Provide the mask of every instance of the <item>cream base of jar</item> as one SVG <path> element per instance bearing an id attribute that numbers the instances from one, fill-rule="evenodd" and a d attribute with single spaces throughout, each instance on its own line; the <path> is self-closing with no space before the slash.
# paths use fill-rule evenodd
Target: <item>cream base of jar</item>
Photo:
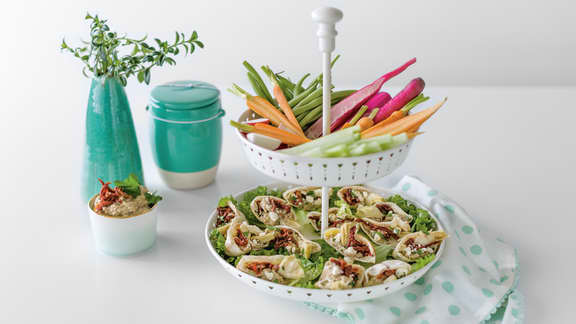
<path id="1" fill-rule="evenodd" d="M 165 170 L 158 168 L 160 175 L 163 180 L 170 188 L 174 189 L 183 190 L 200 188 L 208 185 L 213 182 L 217 172 L 217 166 L 206 170 L 195 172 L 173 172 Z"/>

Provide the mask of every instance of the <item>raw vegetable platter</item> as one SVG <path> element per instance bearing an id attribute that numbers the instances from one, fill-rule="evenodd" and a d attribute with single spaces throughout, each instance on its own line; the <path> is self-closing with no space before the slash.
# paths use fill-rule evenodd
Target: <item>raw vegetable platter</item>
<path id="1" fill-rule="evenodd" d="M 394 280 L 365 287 L 342 289 L 318 289 L 315 285 L 322 277 L 324 266 L 332 258 L 344 258 L 341 254 L 325 241 L 318 241 L 319 235 L 314 229 L 307 212 L 293 207 L 297 223 L 292 228 L 298 228 L 298 232 L 302 233 L 305 239 L 318 243 L 321 247 L 321 251 L 308 254 L 297 254 L 298 261 L 304 270 L 305 276 L 297 280 L 290 282 L 279 281 L 273 282 L 248 273 L 237 268 L 244 254 L 233 256 L 227 255 L 225 249 L 225 237 L 218 229 L 216 225 L 222 226 L 222 217 L 217 210 L 211 214 L 205 229 L 205 239 L 211 253 L 224 268 L 233 276 L 251 287 L 270 294 L 295 300 L 317 302 L 350 302 L 359 301 L 386 295 L 392 293 L 409 285 L 424 275 L 442 255 L 445 243 L 443 239 L 435 247 L 434 253 L 420 257 L 414 262 L 407 262 L 411 267 L 405 275 Z M 411 228 L 412 233 L 423 231 L 429 233 L 443 232 L 443 226 L 434 215 L 416 202 L 408 201 L 396 192 L 365 186 L 368 191 L 381 196 L 387 201 L 393 202 L 412 215 Z M 275 183 L 270 185 L 252 188 L 234 195 L 222 198 L 219 202 L 219 206 L 227 206 L 228 202 L 233 202 L 238 211 L 244 214 L 246 223 L 259 226 L 265 231 L 275 227 L 263 225 L 251 210 L 251 204 L 257 197 L 268 195 L 282 197 L 282 193 L 295 188 L 295 186 L 281 183 Z M 393 249 L 389 246 L 374 244 L 375 259 L 373 263 L 355 262 L 349 259 L 350 264 L 360 264 L 365 267 L 395 259 L 391 255 Z M 287 256 L 291 254 L 284 248 L 276 249 L 273 245 L 264 248 L 244 253 L 249 258 L 261 256 L 282 255 Z M 350 208 L 338 199 L 337 193 L 339 188 L 333 188 L 330 205 L 342 209 Z M 336 231 L 339 226 L 333 226 L 327 233 L 331 230 Z"/>
<path id="2" fill-rule="evenodd" d="M 423 92 L 426 83 L 419 77 L 409 82 L 404 89 L 392 96 L 381 89 L 385 82 L 403 72 L 417 61 L 412 59 L 359 90 L 331 90 L 331 111 L 330 124 L 331 134 L 323 136 L 319 131 L 323 119 L 321 102 L 323 90 L 319 85 L 323 78 L 322 73 L 308 83 L 304 83 L 309 74 L 293 82 L 282 72 L 277 74 L 268 66 L 261 66 L 262 74 L 268 76 L 272 85 L 272 91 L 268 90 L 264 79 L 250 63 L 244 62 L 254 95 L 234 84 L 230 91 L 246 100 L 247 110 L 235 121 L 230 122 L 237 130 L 244 152 L 253 167 L 269 176 L 285 182 L 323 186 L 339 186 L 368 182 L 389 174 L 405 161 L 414 138 L 421 134 L 419 127 L 442 107 L 446 100 L 438 101 L 433 105 L 416 113 L 410 113 L 429 99 Z"/>

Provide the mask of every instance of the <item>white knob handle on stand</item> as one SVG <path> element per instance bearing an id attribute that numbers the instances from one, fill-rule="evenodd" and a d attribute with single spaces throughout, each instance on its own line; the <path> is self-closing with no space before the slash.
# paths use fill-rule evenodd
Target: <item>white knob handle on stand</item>
<path id="1" fill-rule="evenodd" d="M 337 32 L 335 28 L 335 24 L 343 18 L 343 13 L 338 9 L 330 7 L 322 7 L 317 9 L 312 12 L 312 17 L 314 22 L 318 23 L 318 28 L 317 35 L 319 38 L 319 48 L 321 52 L 330 53 L 335 50 L 335 39 Z"/>
<path id="2" fill-rule="evenodd" d="M 343 18 L 343 13 L 338 9 L 330 7 L 322 7 L 312 11 L 312 20 L 319 24 L 317 34 L 319 41 L 319 48 L 323 55 L 323 112 L 322 116 L 323 120 L 323 136 L 330 134 L 331 117 L 330 113 L 331 105 L 331 54 L 335 47 L 335 39 L 337 32 L 334 25 Z M 321 229 L 322 237 L 324 237 L 324 233 L 328 226 L 329 192 L 330 187 L 322 186 L 322 200 Z"/>

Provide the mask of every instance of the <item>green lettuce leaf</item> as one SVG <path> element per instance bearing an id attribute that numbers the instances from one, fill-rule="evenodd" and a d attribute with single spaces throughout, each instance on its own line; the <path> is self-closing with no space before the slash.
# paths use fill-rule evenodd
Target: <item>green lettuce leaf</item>
<path id="1" fill-rule="evenodd" d="M 411 223 L 411 228 L 413 232 L 421 231 L 427 234 L 431 231 L 437 230 L 437 224 L 427 211 L 418 207 L 407 200 L 403 198 L 399 195 L 394 195 L 387 198 L 387 201 L 394 203 L 404 210 L 407 213 L 413 216 L 413 219 Z"/>
<path id="2" fill-rule="evenodd" d="M 341 258 L 341 255 L 323 239 L 318 239 L 313 241 L 321 245 L 321 252 L 316 254 L 319 258 L 320 256 L 324 258 L 324 260 L 327 260 L 332 257 L 335 258 Z"/>
<path id="3" fill-rule="evenodd" d="M 386 260 L 393 250 L 395 246 L 388 245 L 382 244 L 384 245 L 375 245 L 375 249 L 374 247 L 376 259 L 375 263 L 379 263 Z"/>
<path id="4" fill-rule="evenodd" d="M 283 191 L 277 190 L 270 190 L 264 186 L 260 186 L 255 189 L 251 191 L 245 193 L 236 205 L 241 212 L 246 216 L 247 221 L 249 224 L 258 226 L 261 228 L 265 228 L 265 224 L 259 221 L 256 217 L 252 212 L 250 208 L 250 204 L 255 197 L 268 195 L 282 198 L 281 197 Z"/>
<path id="5" fill-rule="evenodd" d="M 226 196 L 219 199 L 218 206 L 219 207 L 226 207 L 229 201 L 230 201 L 235 205 L 237 206 L 238 204 L 236 200 L 230 195 L 231 196 Z"/>
<path id="6" fill-rule="evenodd" d="M 304 288 L 314 288 L 314 284 L 316 280 L 321 274 L 325 263 L 325 259 L 320 255 L 315 255 L 309 259 L 306 259 L 302 257 L 298 257 L 300 261 L 305 273 L 304 277 L 290 285 Z"/>
<path id="7" fill-rule="evenodd" d="M 240 257 L 234 257 L 228 256 L 225 252 L 225 237 L 216 229 L 215 229 L 211 232 L 209 237 L 212 245 L 215 249 L 218 254 L 231 265 L 235 265 Z"/>
<path id="8" fill-rule="evenodd" d="M 431 262 L 435 259 L 435 255 L 433 254 L 429 254 L 429 255 L 422 257 L 416 260 L 415 261 L 411 266 L 411 268 L 410 272 L 412 273 L 417 271 L 421 269 Z"/>
<path id="9" fill-rule="evenodd" d="M 331 195 L 329 199 L 329 207 L 337 207 L 336 204 L 336 202 L 340 200 L 337 194 L 337 192 L 342 188 L 340 187 L 332 187 L 331 190 L 332 190 Z"/>

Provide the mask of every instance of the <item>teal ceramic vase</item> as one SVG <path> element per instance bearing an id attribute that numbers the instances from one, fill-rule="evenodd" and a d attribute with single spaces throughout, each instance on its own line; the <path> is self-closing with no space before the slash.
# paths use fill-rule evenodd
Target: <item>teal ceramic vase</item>
<path id="1" fill-rule="evenodd" d="M 105 181 L 112 181 L 126 178 L 133 172 L 143 184 L 144 182 L 140 154 L 129 103 L 124 88 L 119 81 L 113 78 L 96 78 L 92 80 L 86 115 L 86 127 L 82 184 L 82 193 L 84 202 L 88 202 L 94 195 L 98 193 L 101 186 L 98 181 L 98 177 Z"/>

